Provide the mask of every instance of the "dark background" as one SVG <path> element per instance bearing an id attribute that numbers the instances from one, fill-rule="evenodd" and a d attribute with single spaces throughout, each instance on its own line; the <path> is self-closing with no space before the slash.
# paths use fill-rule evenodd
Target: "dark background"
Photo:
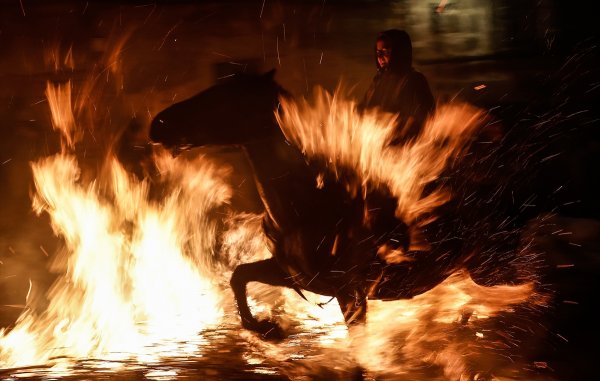
<path id="1" fill-rule="evenodd" d="M 136 138 L 142 140 L 150 118 L 163 108 L 205 88 L 244 65 L 253 70 L 277 69 L 276 79 L 294 95 L 309 95 L 316 84 L 332 90 L 342 81 L 352 87 L 352 94 L 360 99 L 374 74 L 373 42 L 377 31 L 393 28 L 407 29 L 413 40 L 415 67 L 426 75 L 435 97 L 441 102 L 456 98 L 468 101 L 488 110 L 506 132 L 535 141 L 541 147 L 528 180 L 529 192 L 536 195 L 539 207 L 523 214 L 525 219 L 543 210 L 556 212 L 580 240 L 577 248 L 555 238 L 544 241 L 551 247 L 566 245 L 560 253 L 577 266 L 570 273 L 552 272 L 548 279 L 557 284 L 559 299 L 577 299 L 578 306 L 559 305 L 552 324 L 571 341 L 549 347 L 545 356 L 556 360 L 558 378 L 592 371 L 598 329 L 594 326 L 593 303 L 597 300 L 600 202 L 598 96 L 600 85 L 596 17 L 591 2 L 572 2 L 556 0 L 448 1 L 442 10 L 438 1 L 275 1 L 271 0 L 233 1 L 1 1 L 0 8 L 0 218 L 0 324 L 9 327 L 20 313 L 31 278 L 35 292 L 43 293 L 51 281 L 45 265 L 60 243 L 53 236 L 46 217 L 37 217 L 31 210 L 32 179 L 30 161 L 59 151 L 58 137 L 52 130 L 45 92 L 46 80 L 81 82 L 117 39 L 127 36 L 120 59 L 119 98 L 105 101 L 106 129 L 124 130 L 134 118 L 137 124 Z M 54 70 L 52 50 L 66 53 L 72 47 L 74 68 Z M 551 161 L 538 159 L 556 155 Z"/>

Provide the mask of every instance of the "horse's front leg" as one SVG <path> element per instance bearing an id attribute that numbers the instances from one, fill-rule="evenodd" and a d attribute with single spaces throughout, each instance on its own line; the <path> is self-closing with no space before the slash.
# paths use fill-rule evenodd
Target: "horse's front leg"
<path id="1" fill-rule="evenodd" d="M 293 283 L 285 273 L 283 272 L 274 258 L 251 263 L 238 265 L 233 272 L 230 282 L 237 305 L 243 327 L 261 334 L 267 338 L 278 338 L 282 336 L 280 327 L 275 323 L 268 320 L 257 320 L 252 314 L 248 305 L 247 298 L 246 287 L 249 282 L 258 282 L 274 286 L 293 287 Z"/>
<path id="2" fill-rule="evenodd" d="M 367 293 L 358 288 L 354 289 L 343 289 L 335 295 L 337 299 L 346 323 L 349 327 L 355 325 L 363 324 L 366 322 L 367 306 Z"/>

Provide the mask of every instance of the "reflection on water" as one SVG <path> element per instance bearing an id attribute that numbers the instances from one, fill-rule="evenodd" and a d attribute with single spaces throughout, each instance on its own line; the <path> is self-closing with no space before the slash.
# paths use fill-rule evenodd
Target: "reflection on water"
<path id="1" fill-rule="evenodd" d="M 162 342 L 146 347 L 143 355 L 129 356 L 125 353 L 113 353 L 89 359 L 54 358 L 47 365 L 0 371 L 2 379 L 101 379 L 105 378 L 162 380 L 181 379 L 323 379 L 350 380 L 361 374 L 366 378 L 387 379 L 443 380 L 466 379 L 488 380 L 515 377 L 519 379 L 544 380 L 549 378 L 526 357 L 526 349 L 517 347 L 527 331 L 532 331 L 528 324 L 534 314 L 526 307 L 513 306 L 496 317 L 487 316 L 486 302 L 511 304 L 523 299 L 522 288 L 508 288 L 478 291 L 476 286 L 467 278 L 456 276 L 431 291 L 412 300 L 370 303 L 371 316 L 364 332 L 360 328 L 348 330 L 342 321 L 337 304 L 319 296 L 307 294 L 308 302 L 286 290 L 279 296 L 285 299 L 275 311 L 275 318 L 284 325 L 287 337 L 280 342 L 268 342 L 256 335 L 240 328 L 236 314 L 230 306 L 220 326 L 205 329 L 184 341 Z"/>

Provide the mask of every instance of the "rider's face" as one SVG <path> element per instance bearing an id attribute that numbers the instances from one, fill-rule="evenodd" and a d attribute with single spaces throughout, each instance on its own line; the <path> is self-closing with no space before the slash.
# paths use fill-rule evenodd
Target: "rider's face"
<path id="1" fill-rule="evenodd" d="M 376 43 L 376 50 L 377 60 L 378 64 L 381 69 L 385 70 L 388 68 L 391 58 L 392 49 L 385 41 L 379 40 Z"/>

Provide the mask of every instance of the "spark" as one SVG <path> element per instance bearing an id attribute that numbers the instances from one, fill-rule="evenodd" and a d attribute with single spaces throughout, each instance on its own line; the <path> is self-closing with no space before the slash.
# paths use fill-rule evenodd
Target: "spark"
<path id="1" fill-rule="evenodd" d="M 153 6 L 151 10 L 145 19 L 143 23 L 143 24 L 147 24 L 146 23 L 152 15 L 154 12 L 156 8 L 156 4 L 157 3 L 153 4 Z"/>
<path id="2" fill-rule="evenodd" d="M 317 277 L 320 273 L 321 272 L 317 272 L 313 278 L 307 283 L 307 287 L 310 286 L 310 285 Z"/>
<path id="3" fill-rule="evenodd" d="M 585 92 L 585 93 L 589 93 L 595 90 L 599 87 L 600 87 L 600 83 L 596 84 L 593 84 L 593 85 L 590 89 Z"/>
<path id="4" fill-rule="evenodd" d="M 49 257 L 49 255 L 42 245 L 40 245 L 40 248 L 42 252 L 43 252 L 46 257 Z"/>
<path id="5" fill-rule="evenodd" d="M 32 106 L 35 105 L 42 103 L 48 100 L 45 98 L 44 98 L 40 100 L 31 104 Z"/>
<path id="6" fill-rule="evenodd" d="M 32 282 L 30 278 L 29 280 L 29 287 L 25 300 L 27 302 L 31 293 L 32 287 Z"/>
<path id="7" fill-rule="evenodd" d="M 478 91 L 482 90 L 488 87 L 484 84 L 480 84 L 482 85 L 475 86 L 473 89 L 477 91 Z"/>
<path id="8" fill-rule="evenodd" d="M 262 18 L 262 16 L 266 0 L 263 0 L 259 16 L 259 18 Z"/>
<path id="9" fill-rule="evenodd" d="M 557 333 L 556 335 L 560 338 L 566 342 L 569 342 L 568 339 L 567 339 L 563 336 Z"/>
<path id="10" fill-rule="evenodd" d="M 13 159 L 11 158 L 8 159 L 3 162 L 2 161 L 2 165 L 4 165 L 11 161 Z"/>
<path id="11" fill-rule="evenodd" d="M 230 56 L 223 53 L 221 53 L 213 51 L 212 53 L 211 51 L 212 54 L 224 57 L 231 59 L 234 58 Z"/>
<path id="12" fill-rule="evenodd" d="M 219 80 L 229 78 L 235 76 L 235 74 L 230 74 L 216 78 Z"/>
<path id="13" fill-rule="evenodd" d="M 171 28 L 166 34 L 163 39 L 158 49 L 156 50 L 160 51 L 164 44 L 165 44 L 166 40 L 169 36 L 181 23 L 182 22 L 179 22 Z"/>
<path id="14" fill-rule="evenodd" d="M 582 123 L 582 125 L 586 125 L 595 123 L 599 121 L 600 121 L 600 119 L 592 119 L 594 120 L 590 120 Z"/>
<path id="15" fill-rule="evenodd" d="M 556 268 L 560 269 L 561 268 L 571 268 L 575 266 L 574 264 L 564 264 L 560 265 L 556 265 Z"/>
<path id="16" fill-rule="evenodd" d="M 462 88 L 451 98 L 450 102 L 454 102 L 455 100 L 460 94 L 464 89 Z"/>
<path id="17" fill-rule="evenodd" d="M 25 15 L 26 17 L 26 13 L 24 7 L 23 2 L 22 0 L 18 0 L 20 1 L 20 6 L 24 17 Z"/>
<path id="18" fill-rule="evenodd" d="M 279 51 L 278 36 L 276 36 L 276 43 L 277 57 L 279 66 L 281 66 L 280 54 Z"/>
<path id="19" fill-rule="evenodd" d="M 546 157 L 540 160 L 540 163 L 542 163 L 546 161 L 550 160 L 560 155 L 561 154 L 559 151 L 559 153 L 552 155 Z"/>
<path id="20" fill-rule="evenodd" d="M 569 119 L 577 115 L 588 112 L 588 110 L 582 110 L 577 112 L 576 112 L 569 115 L 565 117 L 565 119 Z"/>
<path id="21" fill-rule="evenodd" d="M 323 63 L 322 62 L 323 56 L 323 52 L 321 52 L 321 54 L 319 64 Z"/>
<path id="22" fill-rule="evenodd" d="M 262 50 L 263 54 L 263 62 L 266 62 L 266 55 L 265 48 L 264 37 L 264 33 L 261 33 Z"/>

